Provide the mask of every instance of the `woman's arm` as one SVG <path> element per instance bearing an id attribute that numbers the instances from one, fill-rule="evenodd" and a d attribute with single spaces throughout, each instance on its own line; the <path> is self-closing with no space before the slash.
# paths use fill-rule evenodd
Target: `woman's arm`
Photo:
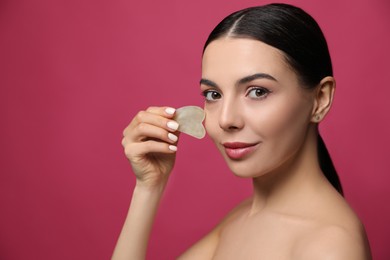
<path id="1" fill-rule="evenodd" d="M 114 260 L 124 259 L 141 260 L 145 259 L 149 237 L 154 220 L 154 219 L 162 193 L 163 193 L 164 187 L 153 189 L 147 188 L 149 187 L 136 186 L 134 190 L 129 210 L 115 249 L 112 258 Z"/>
<path id="2" fill-rule="evenodd" d="M 164 108 L 152 107 L 144 111 L 139 112 L 124 131 L 122 143 L 125 153 L 131 164 L 134 173 L 136 177 L 136 182 L 129 210 L 123 227 L 112 257 L 113 260 L 141 260 L 145 259 L 149 237 L 159 203 L 175 161 L 176 143 L 178 139 L 176 131 L 178 128 L 178 124 L 172 120 L 175 110 L 171 108 Z"/>

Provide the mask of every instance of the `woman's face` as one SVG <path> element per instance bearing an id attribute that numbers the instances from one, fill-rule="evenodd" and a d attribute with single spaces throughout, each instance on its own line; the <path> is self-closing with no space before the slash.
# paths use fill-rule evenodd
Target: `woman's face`
<path id="1" fill-rule="evenodd" d="M 205 125 L 206 129 L 227 162 L 229 167 L 236 175 L 244 177 L 257 177 L 278 169 L 285 163 L 293 159 L 305 141 L 309 126 L 313 108 L 314 97 L 313 92 L 302 88 L 295 73 L 286 62 L 281 51 L 257 40 L 234 38 L 221 38 L 210 43 L 205 50 L 202 62 L 202 70 L 201 89 L 205 97 L 205 110 L 206 114 Z"/>

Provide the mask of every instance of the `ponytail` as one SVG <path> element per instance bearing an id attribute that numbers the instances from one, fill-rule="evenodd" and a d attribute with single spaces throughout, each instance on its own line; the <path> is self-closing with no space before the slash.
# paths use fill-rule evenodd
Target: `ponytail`
<path id="1" fill-rule="evenodd" d="M 318 156 L 320 167 L 325 176 L 335 189 L 342 195 L 343 195 L 343 190 L 336 170 L 324 142 L 321 136 L 318 133 Z"/>

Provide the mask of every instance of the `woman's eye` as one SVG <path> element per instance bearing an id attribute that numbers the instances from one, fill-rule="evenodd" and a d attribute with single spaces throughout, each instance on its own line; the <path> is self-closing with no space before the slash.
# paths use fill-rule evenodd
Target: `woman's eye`
<path id="1" fill-rule="evenodd" d="M 211 90 L 203 92 L 203 94 L 204 96 L 207 101 L 214 101 L 221 98 L 221 94 L 215 91 L 209 91 Z"/>
<path id="2" fill-rule="evenodd" d="M 253 98 L 264 98 L 271 92 L 268 89 L 257 87 L 250 89 L 247 95 L 248 97 Z"/>

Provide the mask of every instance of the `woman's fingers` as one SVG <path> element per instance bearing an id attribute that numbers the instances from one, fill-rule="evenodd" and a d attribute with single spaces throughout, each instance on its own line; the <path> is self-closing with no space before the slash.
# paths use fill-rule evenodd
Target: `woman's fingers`
<path id="1" fill-rule="evenodd" d="M 174 143 L 178 140 L 178 136 L 160 127 L 146 123 L 140 123 L 133 129 L 133 133 L 129 136 L 125 135 L 124 138 L 130 139 L 128 140 L 131 141 L 139 142 L 148 140 L 153 139 L 164 141 L 168 143 Z"/>
<path id="2" fill-rule="evenodd" d="M 122 144 L 125 150 L 125 154 L 129 159 L 144 155 L 148 153 L 173 153 L 177 150 L 177 146 L 175 144 L 178 140 L 178 134 L 177 130 L 179 126 L 178 123 L 171 119 L 174 115 L 175 109 L 168 107 L 150 107 L 145 111 L 141 111 L 135 116 L 130 124 L 123 132 Z"/>
<path id="3" fill-rule="evenodd" d="M 159 128 L 164 129 L 169 132 L 176 132 L 179 126 L 178 123 L 171 119 L 170 119 L 174 114 L 174 109 L 170 108 L 163 108 L 151 107 L 145 111 L 141 111 L 135 116 L 133 120 L 125 130 L 124 129 L 123 135 L 134 141 L 138 141 L 146 139 L 149 137 L 148 134 L 152 134 L 151 138 L 152 137 L 167 141 L 168 133 L 163 137 L 163 132 L 159 131 L 156 133 L 152 132 L 151 133 L 152 129 L 156 130 L 156 128 L 152 128 L 149 126 L 153 126 Z"/>
<path id="4" fill-rule="evenodd" d="M 176 110 L 177 109 L 175 109 L 171 107 L 149 107 L 146 111 L 151 113 L 166 117 L 171 118 L 172 118 Z"/>
<path id="5" fill-rule="evenodd" d="M 155 140 L 150 140 L 140 143 L 131 143 L 127 145 L 124 145 L 124 147 L 125 155 L 130 159 L 139 157 L 149 153 L 175 153 L 177 150 L 177 146 L 162 142 L 154 141 Z"/>
<path id="6" fill-rule="evenodd" d="M 137 179 L 152 186 L 159 185 L 166 179 L 160 176 L 166 176 L 172 169 L 175 159 L 175 153 L 177 150 L 176 142 L 178 141 L 178 134 L 177 130 L 180 125 L 172 119 L 175 113 L 174 108 L 164 107 L 151 107 L 144 111 L 140 111 L 133 119 L 123 132 L 123 136 L 122 143 L 126 157 L 129 159 Z"/>

